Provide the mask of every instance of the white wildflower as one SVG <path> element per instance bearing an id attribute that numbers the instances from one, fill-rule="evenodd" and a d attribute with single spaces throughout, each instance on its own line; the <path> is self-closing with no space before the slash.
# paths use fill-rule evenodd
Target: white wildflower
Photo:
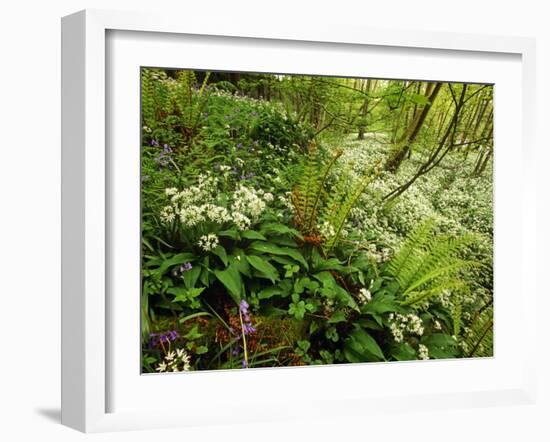
<path id="1" fill-rule="evenodd" d="M 162 222 L 168 224 L 174 221 L 176 217 L 176 215 L 172 206 L 166 206 L 161 210 L 160 217 Z"/>
<path id="2" fill-rule="evenodd" d="M 367 289 L 365 288 L 361 288 L 358 294 L 359 302 L 359 303 L 365 305 L 363 304 L 367 304 L 372 298 L 371 292 Z"/>
<path id="3" fill-rule="evenodd" d="M 421 344 L 419 344 L 418 349 L 418 357 L 422 360 L 428 360 L 429 358 L 429 353 L 428 349 L 425 345 Z"/>
<path id="4" fill-rule="evenodd" d="M 424 332 L 424 327 L 421 318 L 414 314 L 403 315 L 398 313 L 394 315 L 393 313 L 389 315 L 390 322 L 390 330 L 396 342 L 400 342 L 403 340 L 405 333 L 413 334 L 418 336 L 422 336 Z"/>
<path id="5" fill-rule="evenodd" d="M 211 234 L 201 236 L 198 243 L 199 247 L 200 247 L 205 251 L 209 251 L 213 249 L 219 244 L 219 240 L 216 234 L 210 233 Z"/>
<path id="6" fill-rule="evenodd" d="M 168 372 L 172 372 L 189 371 L 191 368 L 191 360 L 190 356 L 185 349 L 177 349 L 169 351 L 165 356 L 163 360 L 157 365 L 156 369 L 159 373 Z"/>
<path id="7" fill-rule="evenodd" d="M 335 230 L 331 223 L 327 221 L 326 221 L 321 225 L 317 225 L 320 235 L 325 238 L 330 238 L 334 236 L 335 234 Z"/>

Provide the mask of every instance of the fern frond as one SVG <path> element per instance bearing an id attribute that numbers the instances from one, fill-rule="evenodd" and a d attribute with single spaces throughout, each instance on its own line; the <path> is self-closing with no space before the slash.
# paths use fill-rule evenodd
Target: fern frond
<path id="1" fill-rule="evenodd" d="M 465 345 L 465 352 L 468 357 L 489 357 L 493 355 L 493 308 L 489 308 L 480 314 L 474 316 L 471 325 L 469 333 L 463 338 Z"/>
<path id="2" fill-rule="evenodd" d="M 433 272 L 435 277 L 437 272 L 448 269 L 447 273 L 455 273 L 461 270 L 466 270 L 481 265 L 476 262 L 460 260 L 457 256 L 464 248 L 473 242 L 473 236 L 469 235 L 464 235 L 459 238 L 453 238 L 446 236 L 432 237 L 419 247 L 418 254 L 418 259 L 411 259 L 405 265 L 399 274 L 398 279 L 402 287 L 409 287 L 420 278 Z"/>
<path id="3" fill-rule="evenodd" d="M 196 82 L 196 77 L 194 72 L 190 70 L 183 70 L 178 72 L 177 77 L 178 84 L 177 93 L 177 104 L 179 112 L 181 116 L 181 122 L 184 127 L 191 127 L 193 119 L 193 89 Z"/>
<path id="4" fill-rule="evenodd" d="M 459 255 L 473 240 L 475 236 L 467 235 L 457 238 L 446 236 L 435 236 L 434 231 L 434 221 L 430 219 L 412 231 L 402 247 L 389 263 L 386 271 L 398 281 L 404 298 L 403 305 L 414 306 L 423 303 L 447 290 L 451 290 L 455 295 L 469 291 L 467 283 L 460 279 L 460 273 L 482 265 L 478 261 L 460 259 Z M 455 330 L 461 326 L 454 325 Z"/>
<path id="5" fill-rule="evenodd" d="M 388 270 L 392 275 L 396 276 L 401 274 L 403 268 L 406 264 L 410 264 L 410 258 L 416 253 L 418 253 L 419 249 L 425 247 L 428 240 L 432 235 L 434 227 L 434 219 L 428 219 L 427 221 L 417 226 L 408 236 L 401 248 L 394 256 L 388 265 Z"/>
<path id="6" fill-rule="evenodd" d="M 328 238 L 326 240 L 323 244 L 323 251 L 325 255 L 328 255 L 340 237 L 344 226 L 348 218 L 351 211 L 355 206 L 358 200 L 368 186 L 375 178 L 377 176 L 374 170 L 370 170 L 362 179 L 357 181 L 353 187 L 347 193 L 340 203 L 335 197 L 327 204 L 326 209 L 327 215 L 323 217 L 323 220 L 328 222 L 334 229 L 334 234 Z"/>
<path id="7" fill-rule="evenodd" d="M 462 299 L 458 296 L 455 295 L 453 298 L 452 313 L 453 330 L 453 334 L 456 338 L 460 333 L 462 322 Z"/>
<path id="8" fill-rule="evenodd" d="M 295 223 L 297 227 L 303 235 L 308 235 L 314 233 L 316 226 L 316 221 L 321 203 L 322 196 L 325 191 L 325 187 L 327 179 L 338 158 L 342 155 L 342 151 L 336 151 L 327 163 L 323 164 L 319 156 L 316 152 L 310 152 L 303 163 L 301 176 L 292 193 L 292 202 L 294 207 L 295 219 Z"/>
<path id="9" fill-rule="evenodd" d="M 467 286 L 465 282 L 457 279 L 448 279 L 434 286 L 421 290 L 410 292 L 406 295 L 406 299 L 400 303 L 405 306 L 415 306 L 430 300 L 431 298 L 439 295 L 446 290 L 463 291 L 467 291 Z"/>

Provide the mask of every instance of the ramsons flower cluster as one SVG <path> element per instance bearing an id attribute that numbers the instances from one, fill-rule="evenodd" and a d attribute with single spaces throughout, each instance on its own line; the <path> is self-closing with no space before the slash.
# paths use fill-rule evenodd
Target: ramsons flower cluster
<path id="1" fill-rule="evenodd" d="M 165 194 L 169 199 L 169 204 L 163 207 L 160 213 L 160 219 L 165 224 L 177 223 L 184 228 L 191 228 L 206 224 L 213 224 L 219 226 L 233 224 L 240 230 L 246 230 L 254 223 L 258 221 L 266 209 L 268 204 L 274 200 L 274 194 L 240 184 L 233 192 L 228 194 L 224 199 L 220 199 L 218 189 L 218 179 L 208 174 L 200 174 L 197 183 L 182 190 L 175 188 L 165 188 Z M 219 241 L 212 228 L 207 226 L 205 230 L 212 232 L 201 236 L 197 245 L 206 251 L 211 250 L 217 246 Z"/>
<path id="2" fill-rule="evenodd" d="M 165 372 L 174 372 L 189 371 L 191 367 L 191 359 L 188 353 L 184 349 L 178 348 L 178 349 L 169 351 L 166 353 L 162 361 L 156 366 L 156 371 L 160 373 Z"/>
<path id="3" fill-rule="evenodd" d="M 411 334 L 419 336 L 422 336 L 424 332 L 424 326 L 421 318 L 414 314 L 403 315 L 398 313 L 391 313 L 389 316 L 390 322 L 390 330 L 396 342 L 398 343 L 402 342 L 406 334 Z"/>

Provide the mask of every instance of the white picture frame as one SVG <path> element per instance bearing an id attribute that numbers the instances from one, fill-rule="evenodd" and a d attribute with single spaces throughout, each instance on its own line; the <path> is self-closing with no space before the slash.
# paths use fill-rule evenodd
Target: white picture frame
<path id="1" fill-rule="evenodd" d="M 394 411 L 511 404 L 533 403 L 535 395 L 534 339 L 524 339 L 523 351 L 517 355 L 518 363 L 507 380 L 484 389 L 480 385 L 471 390 L 447 391 L 436 386 L 425 394 L 405 390 L 376 395 L 376 401 L 360 388 L 352 395 L 336 391 L 324 397 L 313 397 L 305 401 L 292 401 L 284 407 L 268 396 L 244 417 L 232 409 L 221 410 L 223 401 L 189 407 L 167 411 L 159 410 L 113 408 L 109 396 L 115 387 L 111 373 L 113 357 L 109 328 L 116 319 L 110 310 L 113 301 L 108 298 L 109 276 L 109 245 L 118 230 L 109 228 L 113 199 L 109 194 L 110 155 L 107 149 L 111 135 L 105 124 L 112 117 L 107 105 L 111 75 L 107 76 L 110 52 L 108 34 L 140 32 L 144 38 L 214 37 L 218 40 L 266 42 L 273 45 L 337 45 L 341 49 L 372 48 L 381 51 L 399 48 L 402 52 L 424 50 L 435 58 L 450 54 L 469 54 L 480 62 L 492 54 L 515 57 L 521 72 L 519 101 L 521 108 L 521 126 L 516 134 L 520 143 L 514 153 L 522 162 L 522 185 L 516 198 L 506 204 L 521 203 L 521 209 L 514 219 L 521 228 L 521 235 L 513 250 L 520 253 L 521 271 L 517 309 L 526 317 L 528 306 L 536 303 L 536 288 L 530 274 L 535 270 L 535 203 L 534 164 L 535 48 L 533 39 L 408 31 L 392 31 L 338 26 L 320 29 L 312 25 L 298 27 L 278 23 L 274 25 L 213 22 L 196 17 L 183 23 L 176 17 L 94 10 L 87 10 L 62 18 L 62 423 L 81 431 L 89 432 L 230 422 L 323 416 L 332 408 L 332 413 L 368 415 L 374 410 Z M 193 382 L 205 388 L 223 388 L 224 380 L 230 378 L 233 385 L 260 385 L 274 375 L 270 370 L 254 370 L 247 373 L 193 373 Z M 363 364 L 352 367 L 329 367 L 286 370 L 274 383 L 275 389 L 282 382 L 292 382 L 308 388 L 307 381 L 321 373 L 329 378 L 345 371 L 345 378 L 358 379 L 367 369 Z M 483 361 L 455 367 L 441 365 L 432 372 L 450 369 L 489 373 L 492 366 Z M 173 376 L 156 376 L 160 398 L 164 388 L 173 388 Z M 524 326 L 523 337 L 534 336 L 536 324 L 531 320 Z M 379 367 L 367 370 L 390 370 L 398 374 L 405 367 L 375 364 Z M 507 253 L 496 242 L 496 262 Z M 423 368 L 421 376 L 430 376 Z M 414 362 L 406 369 L 415 370 Z"/>

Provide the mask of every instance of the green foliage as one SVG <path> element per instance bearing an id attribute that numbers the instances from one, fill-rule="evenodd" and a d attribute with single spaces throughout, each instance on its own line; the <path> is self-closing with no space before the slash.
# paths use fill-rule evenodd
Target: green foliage
<path id="1" fill-rule="evenodd" d="M 404 299 L 403 304 L 413 306 L 428 301 L 433 297 L 439 295 L 445 291 L 465 292 L 469 286 L 459 276 L 460 272 L 478 266 L 479 263 L 462 259 L 457 256 L 462 249 L 473 241 L 474 237 L 465 235 L 458 239 L 447 236 L 434 236 L 434 223 L 432 219 L 421 225 L 410 234 L 399 251 L 388 264 L 387 269 L 388 274 L 396 278 L 403 292 Z"/>
<path id="2" fill-rule="evenodd" d="M 489 357 L 493 356 L 493 310 L 491 306 L 482 312 L 475 315 L 471 324 L 471 329 L 463 337 L 465 355 L 468 357 Z"/>
<path id="3" fill-rule="evenodd" d="M 448 123 L 440 103 L 452 104 L 452 94 L 460 91 L 460 85 L 445 88 L 430 114 L 434 116 L 417 138 L 410 155 L 395 174 L 378 169 L 415 112 L 426 104 L 425 83 L 281 75 L 167 70 L 143 68 L 141 73 L 142 111 L 142 274 L 141 317 L 144 372 L 300 365 L 417 360 L 492 355 L 492 184 L 488 174 L 473 177 L 462 169 L 472 164 L 460 146 L 391 204 L 382 198 L 411 177 L 436 145 L 435 126 Z M 491 102 L 472 99 L 466 113 L 473 122 L 478 110 Z M 458 124 L 455 142 L 469 140 L 467 123 Z M 490 101 L 490 94 L 481 88 L 478 96 Z M 361 126 L 360 142 L 352 131 Z"/>
<path id="4" fill-rule="evenodd" d="M 338 149 L 327 162 L 322 161 L 319 153 L 314 151 L 303 161 L 300 177 L 292 192 L 292 200 L 295 224 L 303 236 L 316 238 L 325 256 L 327 256 L 341 237 L 343 229 L 351 211 L 355 206 L 359 198 L 376 176 L 375 169 L 371 168 L 365 175 L 352 182 L 346 174 L 342 174 L 335 186 L 328 185 L 329 176 L 342 152 Z"/>

